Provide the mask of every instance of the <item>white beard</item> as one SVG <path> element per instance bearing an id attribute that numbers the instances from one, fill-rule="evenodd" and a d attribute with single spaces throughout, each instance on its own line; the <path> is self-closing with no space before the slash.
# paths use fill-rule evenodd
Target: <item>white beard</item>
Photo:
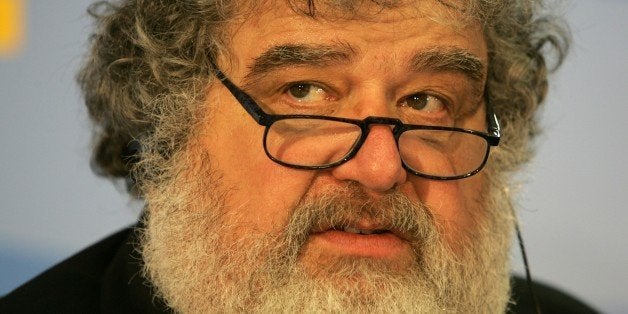
<path id="1" fill-rule="evenodd" d="M 364 214 L 362 209 L 351 212 L 349 204 L 363 196 L 354 186 L 330 196 L 320 196 L 303 202 L 295 208 L 288 226 L 282 234 L 252 234 L 234 241 L 223 241 L 224 235 L 233 234 L 233 219 L 221 198 L 225 194 L 208 175 L 198 175 L 204 182 L 174 182 L 162 190 L 147 194 L 148 214 L 142 236 L 141 250 L 145 264 L 145 275 L 154 285 L 159 296 L 178 313 L 235 312 L 268 313 L 318 312 L 419 313 L 449 312 L 462 313 L 496 313 L 505 311 L 509 298 L 509 270 L 508 255 L 512 225 L 507 196 L 495 194 L 496 188 L 484 200 L 487 210 L 480 223 L 459 251 L 454 254 L 443 239 L 439 227 L 425 206 L 411 203 L 400 192 L 389 198 L 384 210 L 377 202 L 371 210 L 395 220 L 401 215 L 411 216 L 418 240 L 413 247 L 415 258 L 411 266 L 400 268 L 385 262 L 364 258 L 350 258 L 338 259 L 315 270 L 302 268 L 299 254 L 306 241 L 311 225 L 327 223 L 329 219 L 340 221 Z M 324 216 L 334 212 L 341 213 L 332 219 Z M 399 224 L 408 223 L 402 218 Z"/>

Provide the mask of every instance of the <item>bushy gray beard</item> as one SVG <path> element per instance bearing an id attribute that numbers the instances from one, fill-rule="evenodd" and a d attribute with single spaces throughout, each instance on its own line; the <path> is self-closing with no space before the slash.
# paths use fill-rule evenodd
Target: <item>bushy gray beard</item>
<path id="1" fill-rule="evenodd" d="M 252 230 L 245 236 L 226 240 L 238 226 L 238 213 L 224 207 L 225 190 L 217 186 L 210 176 L 197 175 L 195 182 L 174 182 L 162 190 L 147 195 L 148 213 L 142 235 L 141 249 L 145 265 L 145 275 L 155 285 L 157 295 L 176 311 L 183 313 L 234 312 L 310 312 L 428 313 L 441 312 L 491 313 L 504 312 L 509 298 L 508 257 L 512 220 L 505 196 L 492 193 L 485 199 L 486 211 L 478 215 L 476 228 L 471 234 L 460 238 L 459 248 L 452 249 L 442 236 L 447 230 L 443 224 L 433 217 L 428 207 L 410 200 L 398 190 L 377 201 L 371 199 L 356 185 L 350 184 L 340 189 L 317 195 L 309 195 L 295 206 L 285 227 L 279 234 L 261 234 Z M 393 261 L 354 257 L 337 258 L 316 265 L 315 269 L 305 269 L 300 261 L 302 250 L 312 230 L 341 227 L 365 217 L 376 217 L 388 227 L 402 233 L 410 240 L 414 260 L 400 266 Z"/>

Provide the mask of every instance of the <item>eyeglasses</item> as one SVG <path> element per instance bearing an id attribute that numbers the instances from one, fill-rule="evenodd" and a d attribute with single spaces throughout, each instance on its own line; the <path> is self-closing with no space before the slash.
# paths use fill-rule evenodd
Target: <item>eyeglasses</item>
<path id="1" fill-rule="evenodd" d="M 362 120 L 318 115 L 266 114 L 253 98 L 234 84 L 212 63 L 216 76 L 258 124 L 265 127 L 263 138 L 263 144 L 266 155 L 276 163 L 293 168 L 315 170 L 326 169 L 338 166 L 348 161 L 355 156 L 368 136 L 371 125 L 393 125 L 392 130 L 403 166 L 408 172 L 421 177 L 438 180 L 452 180 L 466 178 L 479 172 L 486 164 L 491 146 L 497 146 L 500 139 L 500 127 L 496 116 L 487 104 L 487 115 L 488 133 L 456 127 L 406 124 L 395 118 L 370 116 Z"/>

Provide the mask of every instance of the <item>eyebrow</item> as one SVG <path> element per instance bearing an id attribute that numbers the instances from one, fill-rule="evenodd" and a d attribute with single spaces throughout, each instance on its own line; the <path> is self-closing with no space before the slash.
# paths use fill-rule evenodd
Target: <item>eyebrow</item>
<path id="1" fill-rule="evenodd" d="M 326 66 L 331 64 L 344 62 L 349 60 L 354 52 L 350 45 L 338 43 L 339 44 L 327 45 L 293 44 L 278 45 L 271 47 L 255 58 L 244 79 L 245 82 L 251 82 L 275 70 L 293 66 Z"/>
<path id="2" fill-rule="evenodd" d="M 480 58 L 471 53 L 467 50 L 455 47 L 433 47 L 416 53 L 411 59 L 410 64 L 410 70 L 416 72 L 434 71 L 437 72 L 456 72 L 461 73 L 470 79 L 477 82 L 483 82 L 485 75 L 484 65 Z"/>
<path id="3" fill-rule="evenodd" d="M 338 43 L 333 45 L 318 44 L 314 45 L 308 44 L 284 44 L 271 47 L 255 58 L 244 78 L 244 87 L 273 71 L 292 66 L 314 66 L 321 67 L 333 64 L 348 62 L 356 51 L 347 43 Z M 429 71 L 461 73 L 477 84 L 474 88 L 479 91 L 483 88 L 485 74 L 484 65 L 480 58 L 468 51 L 459 47 L 438 46 L 420 50 L 411 57 L 409 63 L 409 70 L 418 73 Z"/>

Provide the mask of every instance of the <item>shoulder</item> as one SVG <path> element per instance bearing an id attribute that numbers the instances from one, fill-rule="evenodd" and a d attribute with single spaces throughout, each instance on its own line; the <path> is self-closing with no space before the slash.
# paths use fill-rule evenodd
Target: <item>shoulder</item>
<path id="1" fill-rule="evenodd" d="M 539 302 L 542 313 L 548 314 L 557 313 L 598 313 L 597 311 L 581 301 L 567 294 L 549 286 L 541 283 L 535 282 L 533 288 Z M 511 281 L 512 289 L 512 304 L 508 313 L 537 313 L 535 302 L 525 279 L 517 277 L 513 277 Z"/>
<path id="2" fill-rule="evenodd" d="M 26 283 L 9 294 L 0 299 L 0 312 L 7 312 L 26 311 L 30 313 L 39 313 L 48 312 L 52 310 L 66 313 L 79 312 L 99 312 L 99 304 L 101 286 L 104 274 L 119 250 L 128 240 L 132 229 L 125 229 L 86 249 L 60 263 Z"/>

